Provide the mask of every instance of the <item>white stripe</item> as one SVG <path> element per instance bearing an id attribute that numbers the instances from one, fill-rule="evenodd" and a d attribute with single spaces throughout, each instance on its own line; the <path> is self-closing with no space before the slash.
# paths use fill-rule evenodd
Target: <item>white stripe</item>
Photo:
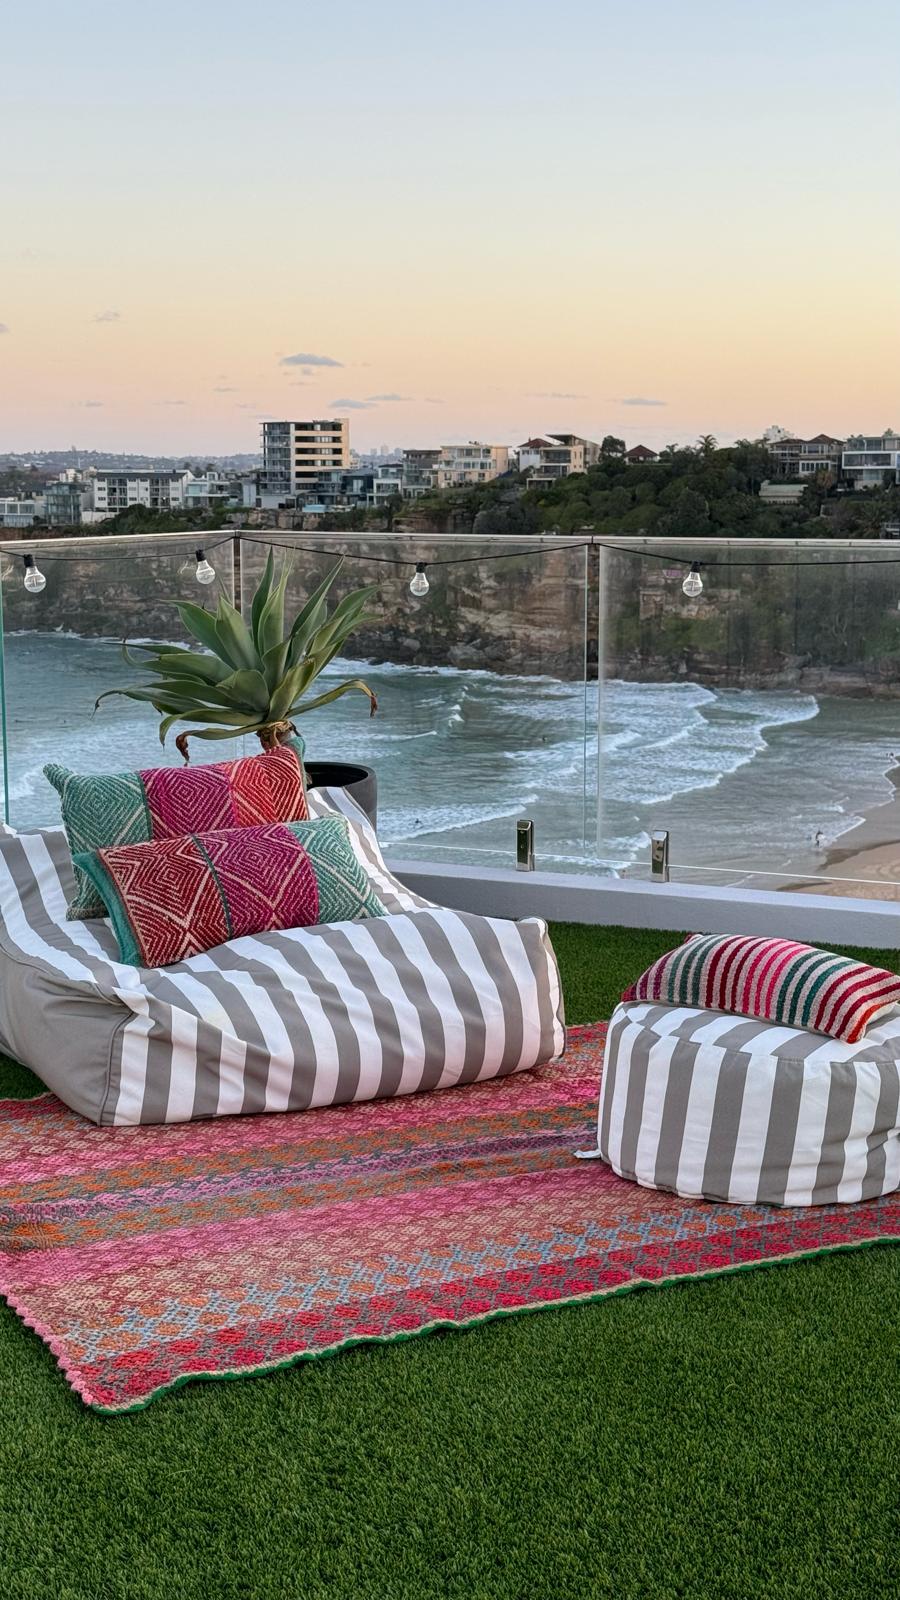
<path id="1" fill-rule="evenodd" d="M 340 953 L 318 935 L 315 940 L 303 940 L 303 948 L 312 955 L 322 975 L 335 986 L 347 1014 L 346 1023 L 356 1037 L 359 1054 L 359 1080 L 354 1099 L 376 1098 L 382 1086 L 384 1063 L 383 1043 L 376 1024 L 372 1005 L 366 990 L 351 982 Z M 354 948 L 372 971 L 364 946 L 351 939 Z M 335 924 L 339 931 L 349 937 L 356 924 Z M 335 1034 L 335 1066 L 340 1067 L 340 1055 Z M 374 991 L 381 992 L 378 982 L 373 982 Z"/>
<path id="2" fill-rule="evenodd" d="M 332 1104 L 338 1080 L 338 1058 L 337 1039 L 321 998 L 308 980 L 293 968 L 281 951 L 269 947 L 252 935 L 231 942 L 235 951 L 252 957 L 254 961 L 273 973 L 301 1010 L 312 1037 L 314 1056 L 314 1081 L 309 1106 Z M 266 1087 L 265 1106 L 266 1111 L 286 1109 L 293 1084 L 296 1060 L 289 1034 L 275 1006 L 273 997 L 247 976 L 246 988 L 254 988 L 262 1003 L 264 1015 L 259 1015 L 258 1002 L 248 994 L 248 1002 L 257 1013 L 271 1057 Z M 318 967 L 312 939 L 304 942 L 304 947 Z"/>
<path id="3" fill-rule="evenodd" d="M 66 897 L 57 867 L 48 849 L 44 835 L 21 836 L 29 863 L 34 874 L 43 905 L 50 921 L 56 925 L 74 945 L 104 965 L 110 981 L 117 990 L 143 988 L 137 970 L 131 965 L 114 960 L 97 937 L 93 926 L 98 922 L 112 934 L 111 925 L 106 919 L 78 920 L 66 921 Z"/>
<path id="4" fill-rule="evenodd" d="M 143 1011 L 139 1011 L 135 1005 L 135 1015 L 127 1021 L 122 1032 L 121 1064 L 119 1088 L 113 1119 L 115 1124 L 136 1124 L 140 1122 L 143 1108 L 148 1061 L 149 1039 L 153 1026 L 148 1003 L 145 996 Z"/>
<path id="5" fill-rule="evenodd" d="M 708 1154 L 715 1099 L 723 1057 L 722 1050 L 708 1049 L 701 1046 L 693 1057 L 691 1080 L 681 1149 L 679 1155 L 675 1187 L 680 1195 L 702 1198 L 703 1177 Z"/>
<path id="6" fill-rule="evenodd" d="M 829 1098 L 830 1076 L 817 1065 L 811 1056 L 802 1062 L 803 1073 L 794 1150 L 791 1155 L 784 1199 L 785 1205 L 810 1205 L 822 1151 Z M 800 1149 L 805 1153 L 805 1158 L 801 1158 Z"/>
<path id="7" fill-rule="evenodd" d="M 755 1056 L 749 1058 L 728 1199 L 740 1203 L 754 1203 L 757 1195 L 771 1108 L 777 1062 L 770 1058 Z"/>
<path id="8" fill-rule="evenodd" d="M 172 1007 L 170 1012 L 171 1020 L 170 1028 L 171 1050 L 169 1088 L 165 1118 L 166 1123 L 190 1120 L 194 1104 L 198 1066 L 198 1052 L 197 1048 L 198 1028 L 197 1018 Z"/>
<path id="9" fill-rule="evenodd" d="M 0 913 L 6 935 L 22 954 L 40 959 L 73 981 L 94 984 L 95 980 L 91 970 L 75 958 L 47 943 L 27 919 L 12 875 L 5 859 L 0 852 Z"/>
<path id="10" fill-rule="evenodd" d="M 672 1056 L 679 1041 L 672 1037 L 654 1043 L 649 1050 L 644 1101 L 635 1159 L 635 1176 L 638 1182 L 652 1186 L 654 1182 L 663 1117 L 663 1112 Z"/>
<path id="11" fill-rule="evenodd" d="M 836 1199 L 840 1203 L 860 1200 L 869 1154 L 866 1141 L 875 1126 L 882 1078 L 873 1064 L 862 1062 L 857 1065 L 855 1076 L 855 1095 L 849 1130 L 844 1142 L 845 1158 L 843 1173 L 836 1192 Z"/>

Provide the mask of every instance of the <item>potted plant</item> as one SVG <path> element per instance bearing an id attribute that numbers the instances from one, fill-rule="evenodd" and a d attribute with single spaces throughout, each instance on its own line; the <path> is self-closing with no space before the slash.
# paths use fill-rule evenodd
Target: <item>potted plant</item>
<path id="1" fill-rule="evenodd" d="M 289 628 L 285 627 L 285 595 L 291 567 L 287 562 L 277 579 L 272 550 L 252 601 L 249 625 L 223 593 L 214 614 L 191 602 L 174 602 L 185 631 L 200 649 L 163 643 L 133 646 L 144 654 L 138 663 L 125 646 L 126 659 L 154 676 L 150 683 L 105 691 L 94 706 L 112 694 L 151 704 L 160 715 L 160 743 L 176 723 L 198 724 L 181 731 L 174 742 L 187 763 L 190 739 L 219 740 L 255 733 L 264 750 L 273 749 L 298 733 L 293 719 L 356 689 L 369 698 L 371 716 L 378 710 L 375 694 L 361 678 L 346 679 L 310 699 L 308 693 L 325 666 L 337 655 L 354 629 L 367 619 L 366 606 L 375 589 L 371 586 L 350 593 L 329 613 L 326 597 L 343 563 L 342 557 L 307 601 Z M 307 764 L 310 785 L 347 786 L 370 817 L 375 820 L 376 780 L 371 768 L 337 762 Z"/>

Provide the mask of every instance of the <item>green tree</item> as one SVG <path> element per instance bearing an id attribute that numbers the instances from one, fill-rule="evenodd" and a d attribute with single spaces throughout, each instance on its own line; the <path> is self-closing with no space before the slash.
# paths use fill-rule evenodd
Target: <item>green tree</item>
<path id="1" fill-rule="evenodd" d="M 600 454 L 603 459 L 624 457 L 626 449 L 625 441 L 612 435 L 606 435 L 603 439 L 600 446 Z"/>

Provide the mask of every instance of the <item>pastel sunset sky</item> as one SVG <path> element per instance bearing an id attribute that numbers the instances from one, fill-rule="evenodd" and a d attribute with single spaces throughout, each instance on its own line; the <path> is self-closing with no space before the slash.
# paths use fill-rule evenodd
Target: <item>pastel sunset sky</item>
<path id="1" fill-rule="evenodd" d="M 7 8 L 3 29 L 3 225 L 0 231 L 0 450 L 65 445 L 178 453 L 256 449 L 261 417 L 350 415 L 354 444 L 430 444 L 472 438 L 511 443 L 549 428 L 658 444 L 710 431 L 725 441 L 779 422 L 805 433 L 900 426 L 900 209 L 898 195 L 900 8 L 895 0 L 646 0 L 635 6 L 601 0 L 455 0 L 453 4 L 211 0 L 56 0 Z"/>

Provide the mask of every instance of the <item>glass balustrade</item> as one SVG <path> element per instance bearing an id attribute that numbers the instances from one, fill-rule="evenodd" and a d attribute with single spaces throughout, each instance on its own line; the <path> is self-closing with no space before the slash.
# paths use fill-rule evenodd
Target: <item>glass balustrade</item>
<path id="1" fill-rule="evenodd" d="M 900 875 L 900 808 L 895 791 L 900 768 L 900 563 L 887 542 L 777 541 L 684 542 L 631 540 L 599 553 L 602 592 L 598 857 L 625 877 L 649 877 L 649 833 L 668 831 L 673 881 L 807 889 L 834 894 L 897 897 Z M 685 564 L 697 556 L 702 559 L 703 594 L 691 600 L 682 593 Z"/>
<path id="2" fill-rule="evenodd" d="M 104 700 L 95 712 L 95 700 L 110 688 L 142 683 L 141 671 L 124 660 L 122 641 L 185 640 L 174 602 L 178 598 L 208 605 L 218 590 L 234 595 L 233 541 L 220 533 L 208 536 L 206 553 L 217 574 L 211 586 L 197 583 L 196 536 L 46 539 L 2 545 L 0 557 L 3 627 L 3 785 L 5 818 L 16 829 L 49 824 L 59 820 L 58 798 L 41 771 L 46 762 L 56 762 L 82 772 L 115 771 L 181 763 L 171 730 L 164 747 L 158 740 L 159 718 L 150 705 L 118 697 Z M 239 740 L 193 744 L 192 761 L 223 760 L 243 753 Z M 37 594 L 24 588 L 24 554 L 30 554 L 47 584 Z"/>

